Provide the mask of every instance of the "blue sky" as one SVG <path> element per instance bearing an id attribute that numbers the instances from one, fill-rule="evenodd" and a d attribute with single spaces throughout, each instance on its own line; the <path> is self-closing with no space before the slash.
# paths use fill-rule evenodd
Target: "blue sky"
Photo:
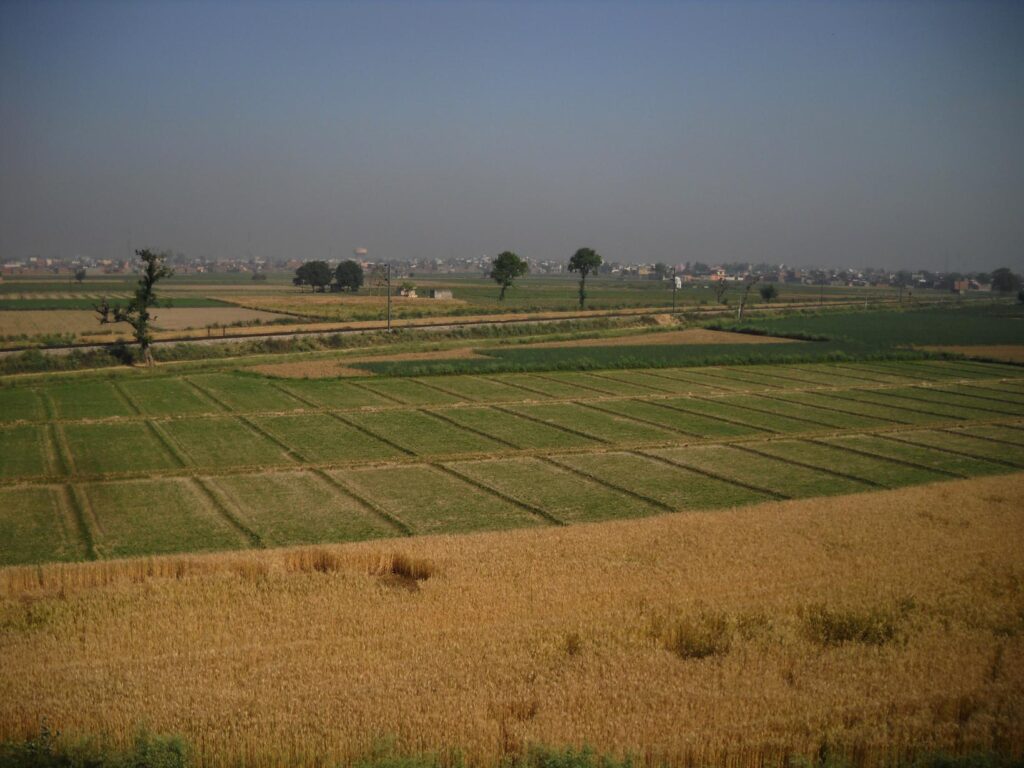
<path id="1" fill-rule="evenodd" d="M 878 265 L 962 269 L 1024 266 L 1024 4 L 979 2 L 637 3 L 0 2 L 0 258 L 67 254 L 123 255 L 130 243 L 210 256 L 340 257 L 363 245 L 382 258 L 469 256 L 509 249 L 540 258 L 565 258 L 587 244 L 614 261 L 744 260 L 852 266 Z"/>

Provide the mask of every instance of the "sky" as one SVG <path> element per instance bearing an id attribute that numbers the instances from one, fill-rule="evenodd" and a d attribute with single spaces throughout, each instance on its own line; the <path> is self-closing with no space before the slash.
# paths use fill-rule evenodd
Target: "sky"
<path id="1" fill-rule="evenodd" d="M 768 2 L 283 2 L 68 2 L 0 0 L 0 260 L 55 256 L 125 257 L 131 247 L 150 247 L 214 258 L 347 258 L 357 246 L 382 259 L 470 257 L 510 250 L 539 259 L 566 259 L 581 246 L 595 247 L 609 262 L 745 261 L 830 266 L 986 270 L 1001 266 L 1024 269 L 1024 2 L 966 2 Z"/>

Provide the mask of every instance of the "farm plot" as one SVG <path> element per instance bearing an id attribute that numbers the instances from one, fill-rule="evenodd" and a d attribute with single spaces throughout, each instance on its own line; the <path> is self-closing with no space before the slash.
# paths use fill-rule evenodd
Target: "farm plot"
<path id="1" fill-rule="evenodd" d="M 0 387 L 0 421 L 9 422 L 23 420 L 37 420 L 45 417 L 45 410 L 36 391 L 25 387 Z"/>
<path id="2" fill-rule="evenodd" d="M 723 397 L 715 400 L 707 399 L 698 400 L 689 398 L 675 399 L 664 401 L 675 408 L 697 414 L 720 419 L 727 422 L 770 432 L 782 433 L 793 432 L 806 432 L 827 429 L 824 425 L 817 426 L 783 416 L 751 410 L 730 402 L 730 398 Z"/>
<path id="3" fill-rule="evenodd" d="M 676 394 L 697 394 L 710 391 L 707 387 L 667 375 L 665 371 L 611 370 L 606 372 L 602 372 L 602 376 L 616 380 L 637 385 L 653 392 Z"/>
<path id="4" fill-rule="evenodd" d="M 89 475 L 119 472 L 146 472 L 154 470 L 172 469 L 181 465 L 146 423 L 141 421 L 102 423 L 70 423 L 61 426 L 71 457 L 72 465 L 76 473 Z"/>
<path id="5" fill-rule="evenodd" d="M 925 469 L 945 474 L 950 477 L 967 477 L 1003 473 L 1007 471 L 1006 467 L 992 462 L 951 453 L 921 445 L 908 444 L 886 436 L 852 435 L 826 438 L 822 441 L 844 448 L 856 450 L 896 462 L 911 469 Z"/>
<path id="6" fill-rule="evenodd" d="M 854 390 L 844 393 L 845 397 L 869 403 L 898 408 L 931 417 L 940 421 L 951 421 L 994 418 L 994 414 L 989 411 L 967 408 L 963 406 L 938 402 L 919 396 L 915 390 L 900 389 L 898 390 Z"/>
<path id="7" fill-rule="evenodd" d="M 756 388 L 748 382 L 742 382 L 732 378 L 718 374 L 715 368 L 685 368 L 681 369 L 670 368 L 657 370 L 657 375 L 669 377 L 684 382 L 690 386 L 689 392 L 696 395 L 721 393 L 731 391 L 747 391 Z"/>
<path id="8" fill-rule="evenodd" d="M 396 410 L 361 413 L 346 414 L 345 419 L 413 454 L 425 456 L 452 453 L 492 452 L 504 448 L 503 443 L 459 427 L 420 411 Z"/>
<path id="9" fill-rule="evenodd" d="M 420 383 L 440 388 L 467 402 L 500 402 L 519 401 L 524 399 L 524 391 L 500 381 L 481 376 L 450 376 L 448 377 L 426 377 L 415 380 Z"/>
<path id="10" fill-rule="evenodd" d="M 132 379 L 119 382 L 119 386 L 134 405 L 145 415 L 164 416 L 191 415 L 221 412 L 222 408 L 209 398 L 202 395 L 194 388 L 177 378 L 164 377 L 151 379 Z"/>
<path id="11" fill-rule="evenodd" d="M 177 449 L 197 467 L 213 467 L 278 465 L 292 462 L 283 449 L 238 420 L 226 418 L 182 419 L 162 423 L 159 428 L 167 434 Z"/>
<path id="12" fill-rule="evenodd" d="M 394 405 L 394 401 L 367 388 L 336 380 L 304 380 L 290 379 L 286 381 L 276 380 L 275 384 L 280 389 L 288 392 L 298 399 L 314 403 L 322 407 L 343 410 L 350 410 L 367 407 Z"/>
<path id="13" fill-rule="evenodd" d="M 52 471 L 49 455 L 48 443 L 44 427 L 33 425 L 16 425 L 0 428 L 0 477 L 23 477 L 46 474 Z"/>
<path id="14" fill-rule="evenodd" d="M 624 375 L 619 372 L 611 370 L 607 371 L 573 374 L 565 374 L 573 377 L 572 381 L 578 383 L 583 387 L 588 387 L 587 391 L 600 390 L 619 396 L 629 396 L 662 394 L 670 391 L 668 387 L 653 385 L 648 381 L 639 379 L 628 372 Z"/>
<path id="15" fill-rule="evenodd" d="M 815 470 L 748 452 L 733 446 L 709 445 L 652 450 L 651 454 L 665 458 L 691 468 L 716 474 L 722 477 L 787 498 L 834 495 L 859 492 L 871 488 L 867 484 L 829 473 L 824 470 Z"/>
<path id="16" fill-rule="evenodd" d="M 571 383 L 562 379 L 558 374 L 516 374 L 490 375 L 491 379 L 509 383 L 514 386 L 522 387 L 531 394 L 524 392 L 523 399 L 535 399 L 546 396 L 557 399 L 577 399 L 587 394 Z"/>
<path id="17" fill-rule="evenodd" d="M 921 425 L 953 420 L 940 415 L 890 404 L 881 404 L 860 398 L 858 390 L 801 393 L 801 398 L 811 404 L 875 418 L 898 425 Z"/>
<path id="18" fill-rule="evenodd" d="M 566 455 L 556 459 L 559 464 L 577 470 L 596 482 L 607 484 L 660 506 L 662 510 L 709 509 L 747 504 L 769 499 L 770 495 L 734 483 L 639 454 L 623 452 Z"/>
<path id="19" fill-rule="evenodd" d="M 1024 446 L 1024 428 L 1019 427 L 1015 428 L 1010 426 L 989 425 L 977 426 L 957 429 L 961 434 L 974 435 L 1007 442 L 1016 445 Z"/>
<path id="20" fill-rule="evenodd" d="M 534 458 L 464 462 L 450 465 L 455 470 L 518 500 L 543 510 L 559 521 L 573 523 L 635 517 L 658 513 L 663 511 L 650 503 Z"/>
<path id="21" fill-rule="evenodd" d="M 94 523 L 93 539 L 96 551 L 101 557 L 118 557 L 237 548 L 248 545 L 248 540 L 219 513 L 193 480 L 185 478 L 170 478 L 155 480 L 136 480 L 113 483 L 90 483 L 83 486 Z"/>
<path id="22" fill-rule="evenodd" d="M 948 430 L 940 431 L 923 430 L 900 433 L 899 439 L 953 453 L 960 453 L 975 458 L 979 458 L 1013 468 L 1024 468 L 1024 446 L 1020 447 L 1012 446 L 1002 442 L 996 442 L 977 436 L 966 434 L 958 430 Z"/>
<path id="23" fill-rule="evenodd" d="M 961 383 L 950 383 L 934 387 L 936 391 L 954 393 L 974 398 L 978 403 L 1009 403 L 1015 405 L 1024 404 L 1024 388 L 1011 381 L 986 381 L 969 384 Z"/>
<path id="24" fill-rule="evenodd" d="M 912 397 L 923 405 L 934 403 L 959 408 L 965 414 L 977 419 L 993 418 L 1009 415 L 1024 415 L 1024 402 L 1018 403 L 1010 401 L 997 402 L 987 401 L 960 393 L 945 391 L 930 387 L 919 387 L 907 390 L 892 390 L 889 394 Z"/>
<path id="25" fill-rule="evenodd" d="M 943 480 L 945 475 L 931 470 L 893 463 L 882 457 L 874 458 L 844 450 L 831 444 L 793 440 L 771 440 L 751 446 L 754 450 L 791 462 L 808 465 L 815 468 L 838 472 L 869 484 L 891 488 Z"/>
<path id="26" fill-rule="evenodd" d="M 383 397 L 393 403 L 409 405 L 431 405 L 457 403 L 462 401 L 461 396 L 432 388 L 414 379 L 382 379 L 378 380 L 362 380 L 359 385 Z"/>
<path id="27" fill-rule="evenodd" d="M 242 522 L 259 537 L 262 544 L 270 546 L 283 546 L 338 541 L 350 541 L 394 535 L 394 528 L 322 478 L 307 472 L 270 472 L 256 475 L 232 475 L 209 479 L 205 481 Z"/>
<path id="28" fill-rule="evenodd" d="M 678 440 L 678 434 L 654 425 L 637 421 L 626 417 L 576 404 L 538 404 L 509 406 L 508 411 L 560 427 L 567 431 L 574 431 L 584 436 L 608 443 L 637 443 Z"/>
<path id="29" fill-rule="evenodd" d="M 404 465 L 377 469 L 335 470 L 328 473 L 343 483 L 354 487 L 360 494 L 369 497 L 416 533 L 451 533 L 501 529 L 548 524 L 546 520 L 526 509 L 476 487 L 434 467 L 419 465 Z"/>
<path id="30" fill-rule="evenodd" d="M 674 407 L 667 401 L 617 400 L 600 402 L 595 407 L 631 418 L 660 425 L 699 439 L 727 438 L 768 434 L 764 431 L 755 427 L 736 424 Z"/>
<path id="31" fill-rule="evenodd" d="M 86 380 L 79 382 L 49 386 L 41 391 L 49 398 L 55 407 L 57 417 L 65 419 L 94 419 L 132 415 L 136 412 L 129 403 L 109 381 Z"/>
<path id="32" fill-rule="evenodd" d="M 389 459 L 401 456 L 402 452 L 383 441 L 369 435 L 338 419 L 326 414 L 303 414 L 259 417 L 253 417 L 253 421 L 283 443 L 293 449 L 306 460 L 319 463 L 328 462 Z"/>
<path id="33" fill-rule="evenodd" d="M 854 412 L 841 404 L 810 392 L 785 392 L 772 395 L 772 398 L 760 398 L 765 408 L 772 400 L 783 407 L 787 405 L 800 415 L 810 419 L 844 429 L 870 428 L 881 427 L 894 423 L 879 416 L 873 416 Z"/>
<path id="34" fill-rule="evenodd" d="M 477 431 L 483 432 L 519 448 L 532 448 L 536 449 L 581 447 L 599 445 L 598 441 L 551 426 L 527 419 L 499 409 L 482 407 L 464 407 L 444 410 L 444 417 Z"/>
<path id="35" fill-rule="evenodd" d="M 207 374 L 199 376 L 192 376 L 187 379 L 214 400 L 232 410 L 242 412 L 276 412 L 301 409 L 307 407 L 304 403 L 277 388 L 268 379 L 247 375 L 223 374 Z"/>
<path id="36" fill-rule="evenodd" d="M 86 554 L 70 512 L 64 508 L 61 498 L 62 490 L 56 486 L 18 486 L 14 487 L 0 487 L 0 566 L 59 561 L 81 560 Z"/>

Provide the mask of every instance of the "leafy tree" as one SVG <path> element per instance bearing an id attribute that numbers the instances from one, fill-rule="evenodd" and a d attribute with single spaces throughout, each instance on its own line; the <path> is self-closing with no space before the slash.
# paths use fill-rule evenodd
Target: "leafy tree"
<path id="1" fill-rule="evenodd" d="M 654 267 L 654 271 L 655 275 L 658 280 L 664 280 L 669 272 L 667 265 L 661 262 L 657 262 Z"/>
<path id="2" fill-rule="evenodd" d="M 997 269 L 992 272 L 991 279 L 992 290 L 1005 294 L 1018 290 L 1021 286 L 1021 278 L 1006 267 Z"/>
<path id="3" fill-rule="evenodd" d="M 760 288 L 760 294 L 763 300 L 769 303 L 778 296 L 778 290 L 774 284 L 766 284 Z"/>
<path id="4" fill-rule="evenodd" d="M 582 310 L 586 297 L 585 286 L 585 282 L 588 275 L 593 271 L 599 268 L 602 262 L 602 257 L 591 248 L 579 248 L 571 258 L 567 269 L 571 272 L 576 272 L 580 273 L 579 294 L 579 305 Z"/>
<path id="5" fill-rule="evenodd" d="M 364 273 L 360 264 L 352 260 L 347 260 L 340 263 L 336 269 L 334 275 L 335 280 L 342 289 L 354 292 L 358 291 L 363 284 L 364 280 Z"/>
<path id="6" fill-rule="evenodd" d="M 332 281 L 333 273 L 329 265 L 324 261 L 309 261 L 300 266 L 296 271 L 296 277 L 302 282 L 297 282 L 293 278 L 293 283 L 297 285 L 309 284 L 315 292 L 318 288 L 321 291 Z"/>
<path id="7" fill-rule="evenodd" d="M 492 262 L 492 268 L 489 274 L 490 279 L 494 280 L 500 286 L 499 301 L 503 300 L 506 290 L 511 287 L 515 279 L 527 273 L 529 269 L 527 262 L 511 251 L 505 251 L 498 255 Z"/>
<path id="8" fill-rule="evenodd" d="M 267 279 L 266 273 L 257 271 L 253 273 L 251 279 L 257 282 L 265 282 Z"/>
<path id="9" fill-rule="evenodd" d="M 135 252 L 142 262 L 142 272 L 133 299 L 126 305 L 110 305 L 105 297 L 100 304 L 94 306 L 101 324 L 124 322 L 130 325 L 133 329 L 135 339 L 148 366 L 154 365 L 150 348 L 152 341 L 149 325 L 151 318 L 149 309 L 160 305 L 154 289 L 157 282 L 173 275 L 173 270 L 165 264 L 166 255 L 143 249 Z"/>
<path id="10" fill-rule="evenodd" d="M 74 277 L 77 282 L 81 284 L 85 278 L 87 273 L 85 269 L 79 266 L 74 273 Z"/>

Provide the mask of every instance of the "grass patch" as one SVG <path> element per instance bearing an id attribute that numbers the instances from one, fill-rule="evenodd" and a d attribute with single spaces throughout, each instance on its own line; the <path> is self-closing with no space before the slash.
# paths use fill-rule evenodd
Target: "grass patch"
<path id="1" fill-rule="evenodd" d="M 495 436 L 520 448 L 560 448 L 593 446 L 598 444 L 596 441 L 499 410 L 485 407 L 451 408 L 443 413 L 445 417 L 459 423 Z"/>
<path id="2" fill-rule="evenodd" d="M 221 412 L 221 408 L 210 400 L 202 396 L 193 388 L 179 379 L 170 377 L 162 377 L 145 380 L 129 379 L 118 382 L 128 396 L 145 415 L 164 416 L 192 415 Z"/>
<path id="3" fill-rule="evenodd" d="M 326 414 L 304 414 L 263 417 L 254 417 L 253 421 L 294 449 L 307 460 L 317 462 L 390 459 L 402 455 L 399 451 L 386 443 Z"/>
<path id="4" fill-rule="evenodd" d="M 164 423 L 160 426 L 190 459 L 196 467 L 217 467 L 278 464 L 291 463 L 281 448 L 235 419 L 226 418 L 184 419 Z"/>
<path id="5" fill-rule="evenodd" d="M 965 477 L 1005 473 L 1007 469 L 1003 466 L 982 460 L 952 454 L 923 446 L 909 445 L 884 438 L 885 437 L 853 435 L 826 438 L 825 441 L 838 446 L 846 446 L 885 458 L 908 462 L 924 467 Z M 898 435 L 902 438 L 912 433 L 902 432 Z"/>
<path id="6" fill-rule="evenodd" d="M 524 414 L 533 418 L 572 430 L 578 430 L 583 433 L 611 443 L 639 443 L 676 440 L 678 435 L 656 426 L 634 421 L 626 417 L 600 411 L 573 404 L 534 404 L 510 406 L 510 411 Z"/>
<path id="7" fill-rule="evenodd" d="M 454 465 L 460 472 L 489 485 L 515 498 L 545 510 L 558 519 L 567 522 L 587 522 L 636 517 L 657 513 L 662 511 L 652 505 L 536 459 L 524 459 L 465 462 Z"/>
<path id="8" fill-rule="evenodd" d="M 19 420 L 37 420 L 45 417 L 45 412 L 38 395 L 34 390 L 24 387 L 0 387 L 0 421 L 7 422 Z"/>
<path id="9" fill-rule="evenodd" d="M 826 429 L 824 425 L 818 426 L 779 415 L 748 410 L 733 404 L 743 402 L 743 398 L 722 397 L 714 400 L 677 399 L 668 401 L 673 407 L 710 417 L 719 417 L 725 420 L 765 431 L 783 433 L 815 431 L 817 429 Z"/>
<path id="10" fill-rule="evenodd" d="M 601 409 L 661 424 L 668 428 L 675 429 L 699 439 L 739 437 L 765 433 L 754 427 L 734 424 L 702 415 L 696 412 L 660 405 L 653 401 L 635 400 L 604 401 L 598 405 Z M 660 401 L 674 405 L 684 402 L 679 400 Z M 676 439 L 686 439 L 681 436 Z"/>
<path id="11" fill-rule="evenodd" d="M 451 376 L 423 379 L 424 383 L 436 385 L 453 393 L 464 401 L 475 402 L 503 402 L 523 400 L 525 395 L 523 391 L 500 381 L 477 376 L 468 377 L 464 376 Z"/>
<path id="12" fill-rule="evenodd" d="M 878 417 L 845 412 L 845 406 L 812 393 L 803 393 L 783 392 L 772 396 L 773 399 L 761 398 L 756 400 L 757 407 L 768 409 L 779 408 L 784 413 L 791 410 L 804 417 L 840 429 L 864 429 L 892 425 L 891 421 Z"/>
<path id="13" fill-rule="evenodd" d="M 294 410 L 306 407 L 304 403 L 276 388 L 266 378 L 245 374 L 204 374 L 191 377 L 192 381 L 205 391 L 211 393 L 216 400 L 224 403 L 233 410 L 241 412 L 274 411 Z"/>
<path id="14" fill-rule="evenodd" d="M 297 398 L 309 400 L 325 408 L 348 410 L 371 406 L 382 406 L 394 404 L 387 398 L 361 387 L 337 380 L 312 380 L 290 379 L 286 381 L 279 380 L 274 383 L 282 389 L 295 394 Z"/>
<path id="15" fill-rule="evenodd" d="M 19 425 L 0 428 L 0 477 L 21 477 L 47 474 L 50 470 L 48 458 L 48 443 L 44 427 L 32 425 Z"/>
<path id="16" fill-rule="evenodd" d="M 382 411 L 378 412 L 348 414 L 346 418 L 375 434 L 385 436 L 398 445 L 418 455 L 436 455 L 454 453 L 492 452 L 504 448 L 501 443 L 458 427 L 418 411 Z"/>
<path id="17" fill-rule="evenodd" d="M 96 424 L 65 424 L 63 428 L 76 473 L 99 474 L 114 472 L 143 472 L 151 470 L 170 469 L 180 465 L 142 421 Z"/>
<path id="18" fill-rule="evenodd" d="M 680 510 L 687 509 L 696 510 L 736 506 L 768 500 L 768 496 L 731 483 L 633 454 L 610 452 L 609 453 L 560 456 L 560 462 L 625 489 L 655 500 L 673 509 Z"/>
<path id="19" fill-rule="evenodd" d="M 87 484 L 85 488 L 97 525 L 95 536 L 95 549 L 105 557 L 123 557 L 240 548 L 249 542 L 215 510 L 190 480 L 182 477 L 156 480 L 137 480 L 108 483 Z"/>
<path id="20" fill-rule="evenodd" d="M 432 405 L 458 403 L 465 401 L 462 397 L 433 389 L 414 380 L 365 380 L 360 384 L 375 393 L 381 394 L 391 402 L 397 402 L 409 405 Z"/>
<path id="21" fill-rule="evenodd" d="M 703 610 L 692 615 L 677 619 L 660 628 L 660 640 L 664 648 L 685 660 L 698 660 L 728 654 L 732 643 L 732 628 L 730 620 L 725 614 Z"/>
<path id="22" fill-rule="evenodd" d="M 330 474 L 350 483 L 362 493 L 392 512 L 419 534 L 438 533 L 453 533 L 533 526 L 543 524 L 543 520 L 523 509 L 431 467 L 409 465 L 389 468 L 334 471 Z"/>
<path id="23" fill-rule="evenodd" d="M 58 487 L 45 486 L 0 487 L 0 541 L 4 542 L 0 549 L 0 564 L 5 566 L 80 559 L 84 552 L 71 516 L 64 511 Z"/>
<path id="24" fill-rule="evenodd" d="M 1008 462 L 1018 467 L 1024 468 L 1024 446 L 1019 448 L 1000 443 L 996 443 L 966 434 L 959 431 L 940 432 L 923 430 L 913 432 L 901 433 L 900 438 L 918 444 L 941 449 L 947 449 L 964 453 L 977 458 Z"/>
<path id="25" fill-rule="evenodd" d="M 757 444 L 757 450 L 788 460 L 800 462 L 827 470 L 832 469 L 857 478 L 891 488 L 943 480 L 945 476 L 935 472 L 892 463 L 883 458 L 871 458 L 840 449 L 831 445 L 788 440 L 774 440 Z"/>
<path id="26" fill-rule="evenodd" d="M 671 459 L 685 465 L 715 473 L 731 479 L 793 498 L 845 494 L 867 490 L 868 486 L 855 481 L 787 463 L 783 461 L 756 455 L 728 446 L 709 445 L 655 450 L 650 453 Z"/>
<path id="27" fill-rule="evenodd" d="M 894 642 L 898 638 L 901 616 L 897 611 L 879 608 L 861 610 L 851 609 L 830 609 L 822 604 L 805 607 L 800 614 L 802 632 L 809 641 L 824 647 L 834 647 L 850 643 L 879 646 Z"/>
<path id="28" fill-rule="evenodd" d="M 105 381 L 87 380 L 48 386 L 42 391 L 53 400 L 58 417 L 66 419 L 92 419 L 131 415 L 135 412 L 110 383 Z"/>
<path id="29" fill-rule="evenodd" d="M 270 546 L 281 546 L 362 540 L 395 535 L 395 530 L 320 478 L 301 472 L 272 472 L 257 475 L 227 476 L 211 479 L 212 484 L 223 492 L 247 526 L 258 534 L 262 542 Z"/>

